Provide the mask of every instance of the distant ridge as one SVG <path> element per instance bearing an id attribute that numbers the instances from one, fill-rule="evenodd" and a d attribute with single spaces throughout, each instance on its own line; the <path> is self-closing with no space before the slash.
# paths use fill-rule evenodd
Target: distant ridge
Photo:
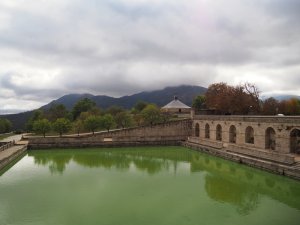
<path id="1" fill-rule="evenodd" d="M 125 96 L 118 98 L 102 95 L 97 96 L 89 94 L 69 94 L 55 100 L 45 105 L 40 108 L 46 110 L 50 108 L 54 104 L 63 104 L 70 111 L 76 103 L 81 99 L 88 98 L 96 102 L 96 105 L 102 109 L 106 109 L 114 105 L 120 106 L 124 108 L 129 109 L 133 107 L 138 101 L 145 101 L 150 103 L 154 103 L 161 107 L 172 101 L 175 95 L 184 103 L 190 107 L 194 98 L 198 95 L 206 93 L 207 88 L 199 86 L 185 85 L 180 85 L 182 86 L 169 87 L 159 90 L 150 91 L 137 93 L 129 96 Z M 25 124 L 28 119 L 32 115 L 33 111 L 21 113 L 0 116 L 6 118 L 13 122 L 13 129 L 24 129 Z"/>
<path id="2" fill-rule="evenodd" d="M 157 104 L 158 106 L 162 106 L 172 101 L 175 95 L 183 102 L 188 105 L 191 106 L 194 97 L 201 94 L 205 93 L 207 89 L 201 86 L 181 85 L 182 86 L 171 87 L 167 87 L 161 90 L 150 91 L 146 92 L 142 92 L 128 96 L 125 96 L 118 98 L 102 95 L 96 96 L 89 94 L 72 94 L 66 95 L 58 99 L 53 101 L 46 105 L 40 108 L 45 109 L 50 108 L 52 104 L 61 104 L 65 105 L 68 110 L 72 109 L 76 102 L 84 98 L 88 98 L 96 102 L 97 106 L 103 109 L 105 109 L 111 106 L 116 105 L 129 109 L 135 105 L 137 101 L 144 101 Z"/>
<path id="3" fill-rule="evenodd" d="M 260 98 L 263 100 L 264 100 L 271 97 L 279 101 L 286 100 L 293 98 L 299 99 L 300 101 L 300 96 L 294 95 L 264 95 Z"/>

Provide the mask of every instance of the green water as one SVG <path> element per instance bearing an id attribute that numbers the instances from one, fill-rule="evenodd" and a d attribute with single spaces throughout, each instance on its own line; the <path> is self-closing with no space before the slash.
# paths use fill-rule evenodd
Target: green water
<path id="1" fill-rule="evenodd" d="M 300 224 L 300 182 L 268 173 L 189 150 L 181 147 L 150 147 L 141 148 L 98 149 L 31 151 L 7 171 L 0 171 L 0 225 L 75 225 L 79 224 L 88 225 L 180 225 L 220 225 L 224 224 L 229 225 L 287 225 Z"/>

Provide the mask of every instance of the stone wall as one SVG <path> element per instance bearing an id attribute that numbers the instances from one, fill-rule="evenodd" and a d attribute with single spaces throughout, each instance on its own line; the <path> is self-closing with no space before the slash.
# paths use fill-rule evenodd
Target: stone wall
<path id="1" fill-rule="evenodd" d="M 187 119 L 186 120 L 174 121 L 162 124 L 125 129 L 110 131 L 112 132 L 103 132 L 78 136 L 50 137 L 43 138 L 39 137 L 28 137 L 28 149 L 52 148 L 73 147 L 94 147 L 98 146 L 102 147 L 126 146 L 147 145 L 178 145 L 182 141 L 187 140 L 187 137 L 191 135 L 192 129 L 192 124 L 191 120 Z"/>
<path id="2" fill-rule="evenodd" d="M 198 115 L 193 117 L 193 136 L 189 138 L 191 142 L 211 147 L 225 151 L 230 151 L 255 157 L 288 164 L 294 163 L 294 156 L 291 147 L 291 132 L 296 129 L 300 129 L 300 117 L 272 116 L 214 116 Z M 230 139 L 230 126 L 234 126 L 236 130 L 236 136 L 233 143 Z M 246 131 L 249 128 L 253 129 L 253 138 L 248 138 L 252 136 Z M 268 135 L 267 133 L 270 130 L 275 133 Z M 254 143 L 246 143 L 251 139 Z M 222 129 L 218 131 L 217 127 Z M 207 133 L 209 133 L 209 138 L 207 134 Z"/>
<path id="3" fill-rule="evenodd" d="M 212 147 L 195 143 L 189 141 L 184 143 L 183 142 L 183 146 L 190 148 L 194 150 L 202 152 L 219 157 L 232 161 L 242 164 L 243 164 L 260 169 L 273 173 L 281 175 L 288 176 L 295 179 L 300 180 L 300 168 L 296 165 L 288 165 L 279 163 L 275 163 L 271 161 L 264 160 L 257 158 L 241 154 L 236 154 L 232 152 L 226 151 Z"/>

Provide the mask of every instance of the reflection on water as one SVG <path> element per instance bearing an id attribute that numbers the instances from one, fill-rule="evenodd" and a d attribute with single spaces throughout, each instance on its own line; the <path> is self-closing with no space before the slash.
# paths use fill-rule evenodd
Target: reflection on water
<path id="1" fill-rule="evenodd" d="M 131 165 L 135 166 L 136 170 L 146 172 L 150 175 L 154 175 L 164 171 L 170 171 L 176 173 L 178 163 L 182 162 L 189 163 L 191 173 L 203 173 L 205 177 L 205 189 L 209 197 L 217 202 L 228 203 L 235 206 L 238 213 L 245 215 L 258 207 L 261 197 L 268 197 L 289 205 L 294 208 L 300 209 L 300 182 L 283 177 L 271 174 L 227 161 L 182 148 L 144 148 L 140 149 L 136 148 L 121 148 L 123 149 L 65 150 L 33 151 L 29 152 L 29 156 L 33 157 L 36 164 L 50 167 L 49 171 L 54 174 L 57 173 L 62 174 L 67 169 L 67 165 L 72 162 L 84 167 L 95 168 L 116 169 L 120 171 L 128 171 Z"/>
<path id="2" fill-rule="evenodd" d="M 237 211 L 241 214 L 246 215 L 248 214 L 258 206 L 259 202 L 259 194 L 249 186 L 244 183 L 240 182 L 234 182 L 229 179 L 226 179 L 219 175 L 212 175 L 210 174 L 205 177 L 205 189 L 210 197 L 216 201 L 229 203 L 234 205 L 237 207 Z"/>
<path id="3" fill-rule="evenodd" d="M 112 150 L 108 149 L 104 150 L 99 150 L 95 149 L 86 151 L 87 150 L 60 150 L 34 151 L 30 151 L 28 155 L 34 157 L 34 163 L 38 165 L 49 166 L 50 173 L 58 173 L 62 174 L 65 170 L 67 165 L 72 161 L 82 166 L 92 168 L 104 168 L 108 169 L 115 168 L 122 171 L 127 171 L 132 163 L 137 170 L 146 172 L 149 174 L 153 174 L 158 173 L 163 170 L 168 170 L 172 168 L 176 172 L 177 162 L 190 162 L 195 153 L 190 151 L 181 151 L 170 149 L 162 151 L 160 149 L 152 148 L 143 149 L 141 150 L 129 148 L 123 148 L 121 149 L 116 149 Z"/>

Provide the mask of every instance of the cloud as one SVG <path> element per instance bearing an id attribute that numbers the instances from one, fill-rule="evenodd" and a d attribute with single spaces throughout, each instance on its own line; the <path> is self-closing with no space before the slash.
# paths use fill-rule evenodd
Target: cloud
<path id="1" fill-rule="evenodd" d="M 210 1 L 206 0 L 190 0 L 188 5 L 184 0 L 102 0 L 55 0 L 49 1 L 21 0 L 17 1 L 1 0 L 0 8 L 0 99 L 7 111 L 30 109 L 48 102 L 65 94 L 77 92 L 118 96 L 132 94 L 140 91 L 157 89 L 167 86 L 183 84 L 193 84 L 207 86 L 214 82 L 226 82 L 233 84 L 249 81 L 255 83 L 263 93 L 290 93 L 299 95 L 300 51 L 299 0 L 247 0 L 243 1 L 233 0 Z"/>

